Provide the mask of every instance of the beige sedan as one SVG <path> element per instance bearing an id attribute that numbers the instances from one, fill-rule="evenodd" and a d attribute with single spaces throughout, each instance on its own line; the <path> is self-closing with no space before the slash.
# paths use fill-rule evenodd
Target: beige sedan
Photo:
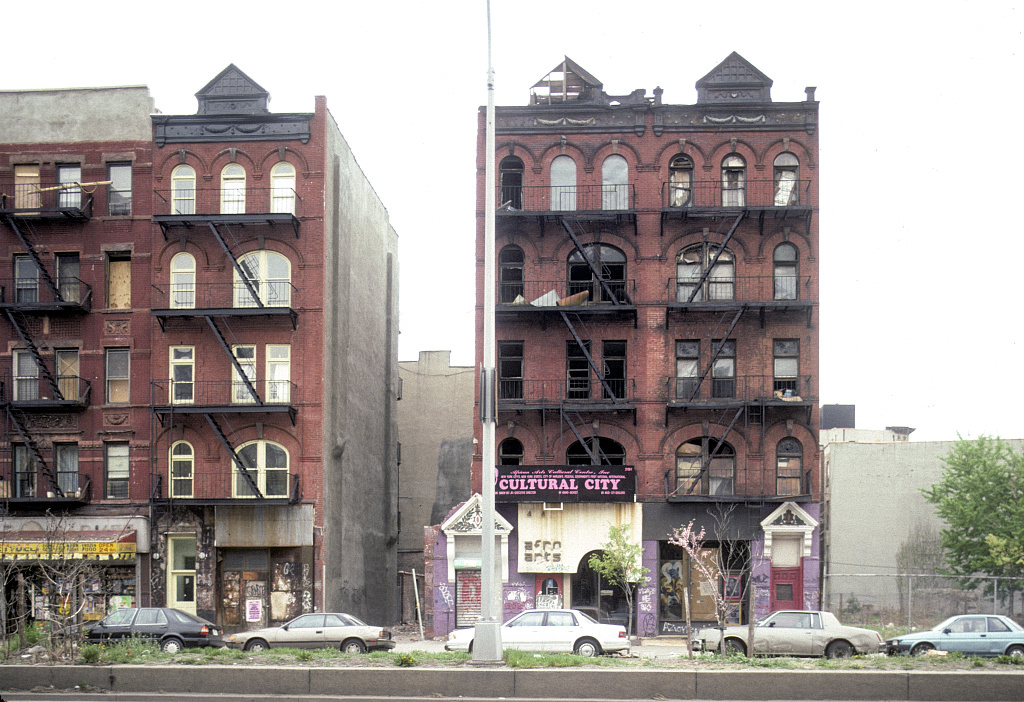
<path id="1" fill-rule="evenodd" d="M 830 658 L 838 658 L 884 652 L 885 643 L 878 632 L 868 629 L 842 625 L 831 612 L 819 611 L 785 610 L 772 613 L 754 626 L 753 655 L 792 656 L 826 656 Z M 694 650 L 717 651 L 723 638 L 725 652 L 747 655 L 750 648 L 748 639 L 749 627 L 744 625 L 723 628 L 709 627 L 694 632 Z"/>

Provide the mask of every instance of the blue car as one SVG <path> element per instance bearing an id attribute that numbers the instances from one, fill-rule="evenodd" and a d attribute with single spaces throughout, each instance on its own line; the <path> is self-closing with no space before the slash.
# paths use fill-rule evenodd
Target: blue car
<path id="1" fill-rule="evenodd" d="M 932 650 L 961 653 L 972 656 L 1024 656 L 1024 628 L 1008 617 L 999 615 L 957 615 L 949 618 L 932 629 L 907 634 L 886 640 L 886 650 L 889 655 L 903 654 L 922 655 Z"/>

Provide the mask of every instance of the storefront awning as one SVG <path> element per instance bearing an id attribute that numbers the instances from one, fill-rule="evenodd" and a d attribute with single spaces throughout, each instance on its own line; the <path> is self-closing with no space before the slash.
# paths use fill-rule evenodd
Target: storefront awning
<path id="1" fill-rule="evenodd" d="M 136 533 L 133 529 L 126 531 L 66 531 L 56 535 L 52 533 L 39 531 L 22 531 L 0 532 L 0 561 L 17 561 L 71 559 L 105 560 L 118 559 L 132 559 L 136 558 L 137 544 Z"/>

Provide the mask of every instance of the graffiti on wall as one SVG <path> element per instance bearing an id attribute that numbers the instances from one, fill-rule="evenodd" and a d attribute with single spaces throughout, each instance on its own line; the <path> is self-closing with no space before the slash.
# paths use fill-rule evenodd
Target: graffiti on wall
<path id="1" fill-rule="evenodd" d="M 533 600 L 530 587 L 525 583 L 511 583 L 504 588 L 504 601 L 503 606 L 504 614 L 506 618 L 525 610 L 533 608 Z"/>

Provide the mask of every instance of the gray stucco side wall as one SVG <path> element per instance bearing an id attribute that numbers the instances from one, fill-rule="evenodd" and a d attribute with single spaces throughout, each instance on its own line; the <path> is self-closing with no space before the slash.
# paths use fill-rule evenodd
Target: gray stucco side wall
<path id="1" fill-rule="evenodd" d="M 397 397 L 398 277 L 397 236 L 389 221 L 388 214 L 328 112 L 325 163 L 325 224 L 324 489 L 324 606 L 327 611 L 347 611 L 377 623 L 394 623 L 398 604 L 397 575 Z"/>
<path id="2" fill-rule="evenodd" d="M 154 103 L 147 86 L 123 87 L 20 91 L 0 91 L 0 143 L 29 143 L 111 141 L 148 141 L 153 137 L 150 116 L 154 111 Z"/>

